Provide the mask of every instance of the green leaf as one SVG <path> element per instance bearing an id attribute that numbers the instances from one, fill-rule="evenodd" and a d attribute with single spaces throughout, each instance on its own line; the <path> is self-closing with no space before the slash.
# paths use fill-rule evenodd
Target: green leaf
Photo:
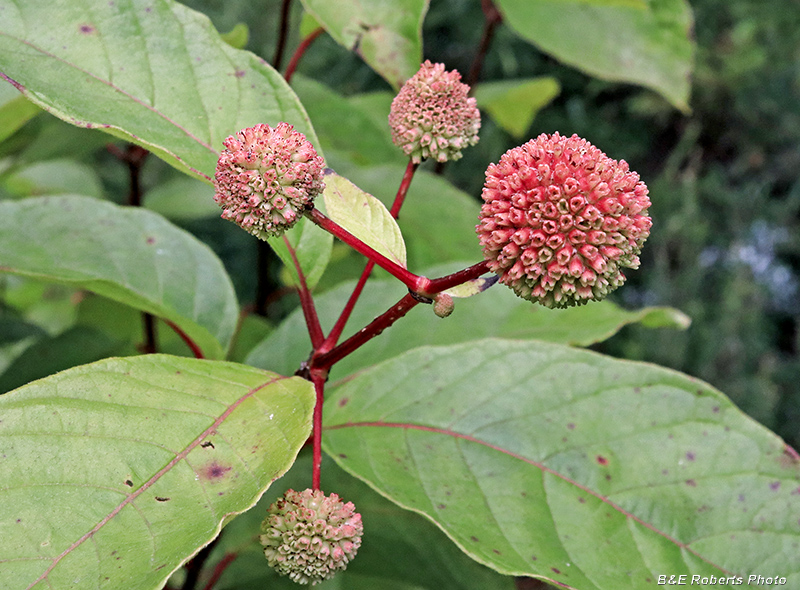
<path id="1" fill-rule="evenodd" d="M 247 45 L 249 38 L 249 29 L 246 23 L 238 23 L 229 31 L 221 35 L 222 40 L 235 49 L 242 49 Z"/>
<path id="2" fill-rule="evenodd" d="M 97 330 L 84 327 L 73 327 L 54 337 L 47 337 L 39 339 L 18 356 L 13 361 L 0 376 L 0 393 L 4 393 L 32 381 L 78 365 L 89 363 L 119 354 L 124 343 Z"/>
<path id="3" fill-rule="evenodd" d="M 470 556 L 502 573 L 532 576 L 580 590 L 652 589 L 659 574 L 715 576 L 761 574 L 767 569 L 788 579 L 787 588 L 800 585 L 800 459 L 784 442 L 738 410 L 722 393 L 693 378 L 651 365 L 616 360 L 589 352 L 538 342 L 489 340 L 451 346 L 419 348 L 353 377 L 326 400 L 324 446 L 340 465 L 395 502 L 428 517 Z"/>
<path id="4" fill-rule="evenodd" d="M 214 200 L 214 189 L 206 183 L 184 176 L 177 176 L 167 181 L 159 184 L 147 191 L 144 201 L 144 206 L 148 209 L 158 213 L 169 219 L 185 221 L 221 215 L 221 210 Z"/>
<path id="5" fill-rule="evenodd" d="M 394 219 L 381 201 L 360 189 L 351 182 L 328 169 L 325 175 L 325 187 L 323 195 L 328 217 L 368 245 L 394 262 L 405 267 L 407 262 L 405 245 L 401 231 Z"/>
<path id="6" fill-rule="evenodd" d="M 152 212 L 134 208 L 125 208 L 87 197 L 44 197 L 15 202 L 0 202 L 0 270 L 16 274 L 85 289 L 174 322 L 211 358 L 221 358 L 230 341 L 238 316 L 238 307 L 232 284 L 220 261 L 207 246 Z"/>
<path id="7" fill-rule="evenodd" d="M 333 236 L 315 225 L 307 219 L 303 217 L 289 230 L 279 237 L 269 239 L 268 243 L 284 263 L 293 285 L 300 285 L 295 263 L 296 258 L 304 275 L 307 286 L 310 290 L 316 285 L 324 272 L 331 257 L 333 241 Z"/>
<path id="8" fill-rule="evenodd" d="M 561 61 L 598 78 L 641 85 L 659 93 L 675 106 L 685 112 L 689 112 L 690 76 L 693 64 L 694 43 L 689 36 L 693 21 L 690 7 L 685 0 L 650 0 L 646 2 L 588 2 L 584 0 L 496 0 L 504 21 L 519 35 Z"/>
<path id="9" fill-rule="evenodd" d="M 408 160 L 401 150 L 392 143 L 388 122 L 388 110 L 382 121 L 376 122 L 366 108 L 338 94 L 324 85 L 311 79 L 296 74 L 292 79 L 293 87 L 307 109 L 315 128 L 320 135 L 320 144 L 330 159 L 333 152 L 361 166 L 386 163 L 406 164 Z"/>
<path id="10" fill-rule="evenodd" d="M 70 194 L 90 196 L 98 198 L 102 197 L 102 184 L 97 174 L 93 168 L 76 160 L 66 158 L 33 163 L 33 164 L 16 170 L 3 180 L 3 188 L 13 195 L 22 197 L 55 194 Z"/>
<path id="11" fill-rule="evenodd" d="M 14 87 L 6 84 L 0 84 L 0 143 L 9 137 L 24 125 L 28 121 L 41 111 L 38 107 L 19 93 Z"/>
<path id="12" fill-rule="evenodd" d="M 628 323 L 645 322 L 654 315 L 665 320 L 664 307 L 627 311 L 606 300 L 579 307 L 554 310 L 520 299 L 502 285 L 497 285 L 476 296 L 457 300 L 453 314 L 445 319 L 437 318 L 429 306 L 419 305 L 386 331 L 341 361 L 333 368 L 332 377 L 339 378 L 423 344 L 451 344 L 494 336 L 512 338 L 543 340 L 558 343 L 585 346 L 607 339 Z M 288 374 L 294 372 L 308 356 L 308 340 L 304 332 L 304 320 L 300 310 L 296 310 L 250 353 L 246 362 L 255 366 L 272 369 Z M 348 337 L 363 327 L 408 292 L 397 280 L 369 280 L 342 337 Z M 314 299 L 324 330 L 328 331 L 353 290 L 354 282 L 346 282 Z M 675 309 L 671 311 L 678 319 L 668 327 L 685 327 L 686 317 Z M 425 276 L 437 277 L 458 269 L 439 267 Z"/>
<path id="13" fill-rule="evenodd" d="M 427 171 L 417 170 L 397 221 L 404 237 L 408 256 L 408 267 L 413 270 L 452 260 L 459 261 L 473 259 L 477 261 L 483 258 L 479 242 L 474 232 L 480 209 L 479 202 L 441 177 Z M 363 190 L 379 198 L 390 207 L 405 172 L 405 165 L 382 165 L 363 168 L 353 166 L 341 168 L 340 172 Z"/>
<path id="14" fill-rule="evenodd" d="M 341 0 L 337 3 L 326 0 L 302 0 L 303 6 L 326 30 L 340 45 L 355 52 L 393 87 L 397 89 L 418 70 L 422 59 L 422 41 L 421 37 L 422 23 L 428 8 L 428 0 Z"/>
<path id="15" fill-rule="evenodd" d="M 522 139 L 525 135 L 539 110 L 548 105 L 560 92 L 560 85 L 556 79 L 551 77 L 538 77 L 524 80 L 505 80 L 480 83 L 474 90 L 474 95 L 480 108 L 487 111 L 497 124 L 517 139 Z"/>
<path id="16" fill-rule="evenodd" d="M 90 1 L 79 3 L 54 3 L 44 0 L 0 0 L 0 72 L 33 102 L 74 125 L 97 128 L 143 146 L 181 170 L 210 182 L 223 140 L 240 129 L 260 123 L 290 122 L 314 144 L 318 143 L 302 105 L 280 75 L 254 54 L 235 49 L 225 43 L 206 17 L 174 1 L 130 0 L 126 2 Z"/>
<path id="17" fill-rule="evenodd" d="M 161 588 L 171 573 L 218 534 L 225 520 L 252 507 L 269 485 L 290 467 L 310 431 L 314 396 L 310 382 L 260 371 L 237 364 L 155 355 L 124 359 L 110 359 L 66 371 L 0 396 L 0 436 L 4 442 L 0 473 L 0 520 L 3 542 L 0 546 L 0 588 L 58 589 L 100 587 L 148 590 Z"/>
<path id="18" fill-rule="evenodd" d="M 470 560 L 437 528 L 423 517 L 392 504 L 358 480 L 343 471 L 329 457 L 324 457 L 321 470 L 325 490 L 335 491 L 344 501 L 352 501 L 362 516 L 366 532 L 356 558 L 331 580 L 318 586 L 322 590 L 338 588 L 345 590 L 514 590 L 513 578 L 503 576 Z M 278 575 L 268 567 L 258 538 L 261 521 L 265 518 L 267 507 L 288 489 L 302 490 L 307 487 L 312 468 L 310 448 L 302 452 L 289 472 L 263 496 L 258 505 L 229 524 L 209 560 L 210 565 L 232 551 L 238 556 L 225 570 L 214 590 L 241 590 L 245 588 L 267 588 L 271 590 L 295 590 L 299 587 L 287 578 Z"/>

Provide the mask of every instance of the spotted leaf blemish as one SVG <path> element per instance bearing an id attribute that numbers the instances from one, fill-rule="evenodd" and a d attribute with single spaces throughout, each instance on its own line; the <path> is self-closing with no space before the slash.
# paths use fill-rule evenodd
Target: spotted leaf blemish
<path id="1" fill-rule="evenodd" d="M 207 479 L 213 480 L 217 480 L 225 476 L 228 472 L 232 470 L 232 467 L 220 464 L 218 462 L 214 461 L 206 467 L 201 470 L 201 475 Z"/>

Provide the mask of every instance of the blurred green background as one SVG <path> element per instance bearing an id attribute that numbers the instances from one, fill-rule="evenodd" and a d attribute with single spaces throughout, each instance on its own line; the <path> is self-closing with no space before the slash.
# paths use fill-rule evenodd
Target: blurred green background
<path id="1" fill-rule="evenodd" d="M 479 200 L 485 167 L 507 150 L 542 132 L 582 135 L 615 159 L 626 159 L 651 188 L 653 230 L 643 252 L 641 270 L 628 273 L 628 283 L 613 296 L 623 306 L 670 305 L 688 313 L 694 324 L 686 331 L 648 329 L 632 325 L 596 348 L 612 355 L 655 362 L 704 379 L 725 392 L 742 409 L 786 439 L 794 448 L 800 446 L 800 230 L 800 4 L 795 0 L 774 0 L 767 4 L 741 0 L 694 0 L 696 59 L 690 113 L 680 113 L 654 92 L 633 86 L 597 80 L 556 62 L 513 34 L 505 23 L 497 28 L 482 69 L 481 82 L 547 75 L 556 79 L 562 91 L 539 112 L 522 140 L 513 137 L 485 115 L 479 144 L 439 172 L 461 189 Z M 41 113 L 0 144 L 0 199 L 30 194 L 81 192 L 124 202 L 128 191 L 128 170 L 104 148 L 111 139 L 100 133 L 73 128 Z M 479 0 L 433 0 L 423 27 L 424 57 L 465 73 L 470 70 L 485 23 Z M 346 96 L 391 89 L 358 58 L 323 34 L 307 52 L 298 71 Z M 207 14 L 221 32 L 231 31 L 237 23 L 247 23 L 249 30 L 246 47 L 272 63 L 280 10 L 280 1 L 194 0 L 186 4 Z M 253 301 L 256 250 L 248 235 L 232 225 L 208 219 L 209 208 L 193 217 L 171 217 L 214 247 L 231 274 L 242 302 Z M 55 288 L 37 288 L 6 278 L 0 286 L 9 307 L 28 309 L 27 317 L 57 335 L 72 295 Z M 181 178 L 170 168 L 151 156 L 141 174 L 150 208 L 169 208 L 162 185 L 171 183 L 172 194 L 181 194 Z M 296 304 L 294 297 L 282 288 L 278 269 L 272 277 L 276 290 L 270 313 L 274 322 Z M 300 2 L 293 2 L 286 62 L 299 41 Z M 99 355 L 120 353 L 113 340 L 103 339 Z M 32 303 L 44 296 L 56 304 L 50 308 Z M 29 329 L 33 339 L 37 329 L 32 322 L 13 329 Z M 196 190 L 193 185 L 185 190 L 187 200 Z M 90 334 L 80 334 L 87 341 L 100 342 Z M 166 345 L 179 351 L 179 341 Z"/>

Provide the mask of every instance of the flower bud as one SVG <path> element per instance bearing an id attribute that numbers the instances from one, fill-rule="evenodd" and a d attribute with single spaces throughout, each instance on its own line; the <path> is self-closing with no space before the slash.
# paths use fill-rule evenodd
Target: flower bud
<path id="1" fill-rule="evenodd" d="M 504 154 L 498 163 L 488 166 L 482 197 L 484 201 L 476 228 L 488 267 L 519 296 L 552 308 L 562 308 L 602 299 L 625 281 L 621 268 L 638 268 L 638 255 L 652 225 L 648 212 L 650 204 L 647 187 L 624 161 L 613 160 L 587 141 L 575 135 L 568 138 L 556 134 L 544 134 Z"/>
<path id="2" fill-rule="evenodd" d="M 327 498 L 322 491 L 309 489 L 299 492 L 290 489 L 268 509 L 268 517 L 262 522 L 260 540 L 270 566 L 297 583 L 314 585 L 332 577 L 339 570 L 345 569 L 350 560 L 354 558 L 361 543 L 363 528 L 360 514 L 355 512 L 353 502 L 344 503 L 335 492 Z"/>
<path id="3" fill-rule="evenodd" d="M 441 318 L 445 318 L 452 314 L 454 307 L 453 297 L 446 293 L 439 293 L 434 297 L 433 307 L 434 313 Z"/>
<path id="4" fill-rule="evenodd" d="M 222 217 L 235 222 L 247 231 L 262 239 L 277 236 L 296 223 L 305 211 L 313 206 L 313 199 L 325 188 L 322 180 L 324 162 L 302 133 L 295 131 L 292 125 L 280 122 L 275 128 L 262 124 L 244 129 L 224 141 L 224 148 L 219 158 L 215 175 L 215 200 L 223 209 Z"/>
<path id="5" fill-rule="evenodd" d="M 460 82 L 461 76 L 457 71 L 446 72 L 444 64 L 433 64 L 427 59 L 415 75 L 405 83 L 392 103 L 389 118 L 393 142 L 417 163 L 430 157 L 440 162 L 462 158 L 461 149 L 477 143 L 481 121 L 475 98 L 468 98 L 469 86 Z"/>

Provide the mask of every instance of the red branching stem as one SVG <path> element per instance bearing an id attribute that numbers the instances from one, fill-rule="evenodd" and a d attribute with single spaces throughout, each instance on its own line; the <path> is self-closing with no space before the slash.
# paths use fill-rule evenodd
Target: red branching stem
<path id="1" fill-rule="evenodd" d="M 273 62 L 273 67 L 277 70 L 279 70 L 281 66 L 287 38 L 291 0 L 282 0 L 281 13 L 276 50 Z"/>
<path id="2" fill-rule="evenodd" d="M 369 259 L 350 297 L 331 331 L 323 344 L 328 350 L 334 347 L 337 343 L 352 312 L 375 265 L 373 261 Z M 414 175 L 419 165 L 410 159 L 390 210 L 390 214 L 397 219 Z"/>
<path id="3" fill-rule="evenodd" d="M 301 306 L 313 348 L 316 349 L 321 345 L 324 339 L 323 333 L 310 290 L 307 285 L 304 274 L 297 258 L 295 250 L 292 246 L 285 234 L 282 238 L 289 252 L 299 280 L 299 285 L 298 290 Z"/>
<path id="4" fill-rule="evenodd" d="M 394 305 L 358 332 L 328 352 L 312 358 L 311 363 L 312 367 L 318 369 L 327 369 L 391 326 L 394 322 L 406 315 L 410 310 L 418 304 L 419 300 L 409 293 L 402 298 Z"/>
<path id="5" fill-rule="evenodd" d="M 305 214 L 311 221 L 341 240 L 363 255 L 373 261 L 406 285 L 411 290 L 419 293 L 426 291 L 429 280 L 424 277 L 414 274 L 377 251 L 324 215 L 317 208 L 313 208 Z"/>
<path id="6" fill-rule="evenodd" d="M 226 569 L 238 556 L 238 554 L 234 552 L 230 552 L 225 554 L 222 558 L 216 565 L 207 583 L 204 588 L 204 590 L 212 590 L 219 580 Z"/>
<path id="7" fill-rule="evenodd" d="M 292 56 L 290 61 L 284 74 L 284 77 L 287 83 L 290 83 L 292 77 L 303 55 L 308 48 L 324 31 L 323 27 L 318 27 L 304 39 L 300 43 Z"/>
<path id="8" fill-rule="evenodd" d="M 481 0 L 481 4 L 485 19 L 484 28 L 478 50 L 476 54 L 467 77 L 466 82 L 472 88 L 478 81 L 485 57 L 491 43 L 496 26 L 502 21 L 502 16 L 491 0 Z"/>
<path id="9" fill-rule="evenodd" d="M 320 481 L 322 454 L 321 446 L 322 436 L 322 420 L 324 397 L 324 388 L 328 373 L 327 369 L 316 369 L 311 371 L 311 378 L 314 385 L 316 396 L 316 402 L 313 414 L 313 454 L 312 477 L 312 487 L 315 491 L 320 489 Z"/>
<path id="10" fill-rule="evenodd" d="M 428 290 L 422 295 L 434 295 L 443 291 L 479 277 L 489 272 L 487 261 L 482 261 L 462 270 L 447 276 L 436 279 L 430 280 L 428 286 Z"/>
<path id="11" fill-rule="evenodd" d="M 205 355 L 198 345 L 179 327 L 173 322 L 169 320 L 164 320 L 167 324 L 186 344 L 190 349 L 196 358 L 200 359 L 204 359 Z"/>

